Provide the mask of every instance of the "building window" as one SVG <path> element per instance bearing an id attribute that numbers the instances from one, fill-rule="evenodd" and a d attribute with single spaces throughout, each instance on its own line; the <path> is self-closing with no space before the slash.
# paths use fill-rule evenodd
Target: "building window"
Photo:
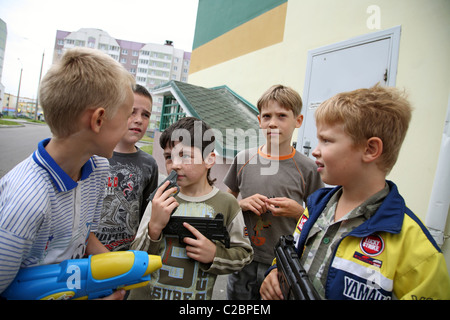
<path id="1" fill-rule="evenodd" d="M 161 132 L 180 119 L 186 116 L 179 104 L 173 96 L 165 96 L 163 100 L 163 104 L 162 109 L 160 125 L 159 129 Z"/>

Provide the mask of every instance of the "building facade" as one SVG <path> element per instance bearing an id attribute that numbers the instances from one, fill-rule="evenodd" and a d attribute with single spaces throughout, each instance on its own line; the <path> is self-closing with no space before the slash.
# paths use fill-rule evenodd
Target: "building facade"
<path id="1" fill-rule="evenodd" d="M 122 64 L 136 78 L 136 83 L 145 87 L 150 91 L 155 87 L 172 80 L 187 82 L 188 80 L 191 53 L 175 48 L 172 41 L 168 40 L 163 44 L 145 43 L 135 42 L 127 40 L 116 39 L 103 30 L 90 28 L 83 28 L 77 31 L 72 32 L 57 30 L 55 44 L 53 62 L 57 61 L 67 49 L 75 47 L 88 47 L 98 49 L 109 55 Z M 156 129 L 158 129 L 161 115 L 162 98 L 154 96 L 152 114 L 149 127 L 149 135 Z"/>
<path id="2" fill-rule="evenodd" d="M 298 133 L 293 135 L 299 152 L 303 152 L 302 129 L 306 130 L 308 120 L 306 114 L 315 108 L 323 99 L 312 100 L 313 84 L 318 82 L 317 91 L 325 91 L 328 84 L 338 88 L 349 79 L 355 81 L 365 76 L 365 68 L 376 65 L 381 55 L 374 55 L 377 44 L 382 44 L 390 37 L 389 32 L 393 29 L 394 39 L 388 43 L 387 68 L 379 70 L 379 78 L 382 84 L 393 86 L 406 90 L 414 109 L 409 129 L 397 162 L 388 179 L 396 182 L 409 207 L 430 227 L 428 221 L 436 218 L 438 211 L 441 218 L 434 225 L 439 228 L 441 241 L 448 238 L 450 233 L 449 204 L 450 176 L 448 163 L 450 135 L 449 131 L 450 109 L 449 91 L 450 85 L 450 43 L 447 38 L 450 33 L 450 0 L 423 1 L 419 0 L 303 0 L 240 0 L 218 1 L 199 0 L 189 79 L 190 84 L 207 87 L 226 85 L 254 104 L 265 90 L 274 84 L 280 83 L 292 87 L 300 93 L 304 101 L 303 111 L 305 119 Z M 349 74 L 350 69 L 336 63 L 333 81 L 327 76 L 332 70 L 326 66 L 342 55 L 350 67 L 352 61 L 358 62 L 360 52 L 356 50 L 339 50 L 343 48 L 364 48 L 356 41 L 374 39 L 369 45 L 368 56 L 372 53 L 372 57 L 362 64 L 359 71 Z M 444 241 L 442 247 L 450 269 L 450 241 Z M 434 201 L 433 194 L 443 194 L 439 201 Z M 368 85 L 361 81 L 358 86 L 363 87 Z M 381 32 L 387 37 L 378 37 Z"/>

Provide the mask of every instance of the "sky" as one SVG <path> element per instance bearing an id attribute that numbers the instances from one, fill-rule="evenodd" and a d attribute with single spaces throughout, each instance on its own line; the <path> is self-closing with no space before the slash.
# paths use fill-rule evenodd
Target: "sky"
<path id="1" fill-rule="evenodd" d="M 43 65 L 42 76 L 46 73 L 51 64 L 53 57 L 53 51 L 57 30 L 73 32 L 83 28 L 93 28 L 100 29 L 108 33 L 113 38 L 138 42 L 164 44 L 165 40 L 172 40 L 175 48 L 191 52 L 194 37 L 198 0 L 78 0 L 74 1 L 62 0 L 0 0 L 0 17 L 7 25 L 7 38 L 1 83 L 5 86 L 5 93 L 17 95 L 21 70 L 22 68 L 22 79 L 20 89 L 20 96 L 34 99 L 37 95 L 41 64 Z"/>

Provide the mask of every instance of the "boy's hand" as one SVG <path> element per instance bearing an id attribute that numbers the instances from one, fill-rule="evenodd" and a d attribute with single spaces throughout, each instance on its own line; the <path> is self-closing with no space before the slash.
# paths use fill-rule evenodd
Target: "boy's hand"
<path id="1" fill-rule="evenodd" d="M 195 239 L 186 236 L 183 240 L 186 245 L 186 251 L 188 257 L 193 259 L 202 263 L 211 263 L 215 257 L 216 251 L 216 245 L 212 241 L 207 238 L 194 227 L 184 221 L 183 226 L 186 228 L 197 238 Z"/>
<path id="2" fill-rule="evenodd" d="M 280 197 L 276 198 L 270 198 L 265 201 L 267 208 L 271 211 L 274 216 L 292 217 L 298 220 L 304 212 L 304 207 L 294 200 L 284 197 Z"/>
<path id="3" fill-rule="evenodd" d="M 162 231 L 167 224 L 170 218 L 171 214 L 179 205 L 175 198 L 170 195 L 177 191 L 176 187 L 171 188 L 165 191 L 164 191 L 170 183 L 170 181 L 166 181 L 156 192 L 154 197 L 152 201 L 152 212 L 150 220 L 148 229 L 148 233 L 151 239 L 156 240 L 159 238 Z"/>
<path id="4" fill-rule="evenodd" d="M 239 201 L 239 204 L 243 212 L 246 211 L 250 211 L 258 215 L 260 215 L 266 212 L 268 208 L 267 209 L 266 203 L 267 197 L 263 195 L 257 194 L 255 194 L 251 196 L 246 198 Z"/>
<path id="5" fill-rule="evenodd" d="M 278 279 L 278 272 L 276 268 L 272 270 L 271 271 L 264 280 L 260 288 L 260 294 L 263 300 L 283 300 L 284 298 L 282 294 Z"/>
<path id="6" fill-rule="evenodd" d="M 98 299 L 99 300 L 123 300 L 125 296 L 125 290 L 121 289 L 116 291 L 110 295 L 106 297 Z"/>

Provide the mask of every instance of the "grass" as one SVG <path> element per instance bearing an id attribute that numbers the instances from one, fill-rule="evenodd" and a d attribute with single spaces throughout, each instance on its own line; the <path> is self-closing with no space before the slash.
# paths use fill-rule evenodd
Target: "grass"
<path id="1" fill-rule="evenodd" d="M 20 125 L 20 123 L 14 121 L 6 120 L 2 120 L 1 118 L 0 123 L 0 125 Z"/>
<path id="2" fill-rule="evenodd" d="M 148 143 L 149 144 L 144 145 L 141 147 L 139 148 L 143 151 L 151 155 L 152 155 L 153 149 L 153 141 L 154 139 L 149 137 L 146 135 L 144 135 L 142 139 L 140 141 Z"/>
<path id="3" fill-rule="evenodd" d="M 153 149 L 153 144 L 149 144 L 151 145 L 147 145 L 140 147 L 141 150 L 151 155 L 152 155 Z"/>

